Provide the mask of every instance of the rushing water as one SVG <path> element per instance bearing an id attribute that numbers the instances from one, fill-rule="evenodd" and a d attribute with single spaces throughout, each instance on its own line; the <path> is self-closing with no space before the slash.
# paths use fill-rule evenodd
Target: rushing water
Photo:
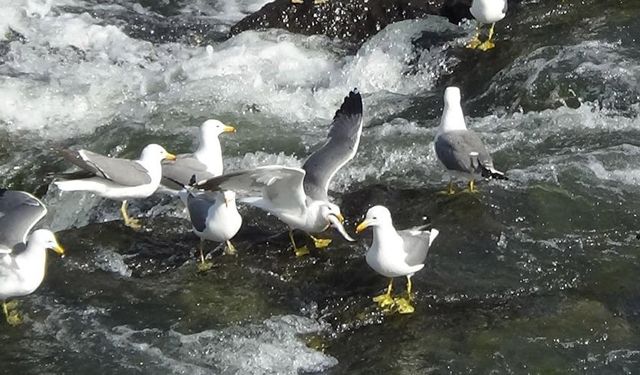
<path id="1" fill-rule="evenodd" d="M 363 44 L 353 45 L 319 36 L 300 36 L 277 30 L 244 32 L 227 40 L 226 33 L 234 22 L 262 6 L 267 0 L 200 1 L 162 1 L 0 0 L 0 185 L 38 193 L 51 208 L 46 224 L 57 230 L 69 256 L 49 259 L 47 279 L 36 293 L 20 300 L 26 323 L 15 329 L 0 324 L 0 372 L 13 374 L 78 373 L 158 374 L 253 373 L 560 373 L 640 373 L 640 242 L 637 238 L 640 203 L 640 2 L 628 0 L 521 1 L 497 27 L 497 49 L 484 53 L 461 48 L 473 32 L 473 22 L 456 27 L 437 17 L 393 24 Z M 389 205 L 399 228 L 430 222 L 442 232 L 429 255 L 426 269 L 415 276 L 416 312 L 411 316 L 383 315 L 369 299 L 387 284 L 364 263 L 365 241 L 352 245 L 337 240 L 327 252 L 296 260 L 289 247 L 281 224 L 257 210 L 243 208 L 246 224 L 237 239 L 238 257 L 214 255 L 215 269 L 198 275 L 194 264 L 197 241 L 189 231 L 180 205 L 164 196 L 133 204 L 132 211 L 145 216 L 146 231 L 132 232 L 117 222 L 117 204 L 82 193 L 61 194 L 50 186 L 50 174 L 68 169 L 57 150 L 71 145 L 134 158 L 145 143 L 156 142 L 177 153 L 191 150 L 198 125 L 211 116 L 236 125 L 239 133 L 222 137 L 227 170 L 273 163 L 296 165 L 326 136 L 328 122 L 345 94 L 355 86 L 364 94 L 366 125 L 357 157 L 337 175 L 332 190 L 348 219 L 349 231 L 373 203 Z M 439 121 L 444 86 L 460 85 L 469 125 L 483 136 L 509 181 L 481 183 L 479 195 L 441 196 L 445 174 L 435 158 L 432 141 Z"/>

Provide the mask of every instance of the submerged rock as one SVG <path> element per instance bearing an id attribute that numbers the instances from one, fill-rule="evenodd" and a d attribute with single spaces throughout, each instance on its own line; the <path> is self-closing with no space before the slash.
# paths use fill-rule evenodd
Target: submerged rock
<path id="1" fill-rule="evenodd" d="M 354 42 L 360 42 L 375 34 L 389 24 L 402 20 L 420 18 L 430 15 L 440 15 L 446 17 L 450 22 L 457 23 L 464 18 L 471 18 L 469 10 L 471 0 L 329 0 L 326 4 L 315 5 L 312 0 L 308 0 L 301 4 L 292 4 L 290 0 L 277 0 L 266 5 L 258 11 L 244 18 L 231 28 L 231 34 L 237 34 L 246 30 L 273 28 L 281 28 L 295 33 L 310 34 L 322 34 L 332 37 L 337 37 Z"/>

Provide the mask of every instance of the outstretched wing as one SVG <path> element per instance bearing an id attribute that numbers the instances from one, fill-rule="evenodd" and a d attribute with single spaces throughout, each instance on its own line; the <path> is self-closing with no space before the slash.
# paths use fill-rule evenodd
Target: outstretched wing
<path id="1" fill-rule="evenodd" d="M 290 210 L 301 211 L 306 209 L 306 197 L 303 188 L 303 183 L 305 171 L 299 168 L 285 167 L 283 166 L 274 165 L 260 167 L 253 169 L 233 172 L 202 181 L 196 184 L 195 187 L 208 190 L 228 190 L 241 191 L 247 193 L 261 193 L 262 199 L 268 203 L 272 207 L 276 207 L 281 211 Z"/>
<path id="2" fill-rule="evenodd" d="M 41 201 L 32 195 L 25 192 L 0 189 L 0 253 L 6 253 L 16 249 L 18 245 L 24 246 L 26 244 L 27 236 L 30 231 L 47 213 L 47 209 Z"/>
<path id="3" fill-rule="evenodd" d="M 136 162 L 131 160 L 116 158 L 111 158 L 86 150 L 67 150 L 62 151 L 64 159 L 71 163 L 97 176 L 125 186 L 136 186 L 150 184 L 151 178 L 147 170 L 143 166 Z"/>
<path id="4" fill-rule="evenodd" d="M 307 172 L 304 181 L 304 190 L 307 195 L 316 200 L 328 200 L 328 190 L 331 179 L 339 169 L 355 156 L 360 140 L 363 123 L 363 106 L 361 96 L 354 88 L 345 99 L 335 115 L 325 144 L 308 158 L 302 168 Z"/>

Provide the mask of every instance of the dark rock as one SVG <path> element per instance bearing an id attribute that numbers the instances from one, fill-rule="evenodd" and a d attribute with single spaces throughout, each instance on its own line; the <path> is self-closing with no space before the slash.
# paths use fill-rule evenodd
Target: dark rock
<path id="1" fill-rule="evenodd" d="M 302 4 L 293 4 L 288 0 L 277 0 L 266 5 L 257 12 L 246 17 L 232 27 L 231 34 L 236 34 L 246 30 L 274 28 L 284 29 L 295 33 L 308 34 L 322 34 L 332 38 L 336 37 L 353 42 L 361 42 L 390 24 L 401 20 L 420 18 L 430 15 L 441 15 L 447 17 L 452 23 L 457 23 L 464 18 L 470 18 L 469 8 L 471 0 L 329 0 L 326 4 L 315 5 L 312 0 L 307 0 Z"/>

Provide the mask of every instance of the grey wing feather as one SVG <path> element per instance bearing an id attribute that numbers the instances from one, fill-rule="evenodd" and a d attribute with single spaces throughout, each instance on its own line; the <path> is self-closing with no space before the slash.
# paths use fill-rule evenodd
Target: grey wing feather
<path id="1" fill-rule="evenodd" d="M 0 189 L 0 247 L 4 247 L 8 249 L 14 249 L 19 245 L 25 245 L 27 236 L 30 231 L 46 214 L 47 210 L 43 203 L 32 195 L 28 193 L 20 191 L 12 191 Z"/>
<path id="2" fill-rule="evenodd" d="M 424 264 L 430 245 L 433 240 L 431 237 L 431 233 L 427 231 L 422 232 L 418 232 L 414 230 L 403 230 L 398 232 L 404 242 L 404 250 L 406 254 L 405 260 L 409 266 L 414 266 Z"/>
<path id="3" fill-rule="evenodd" d="M 439 135 L 435 142 L 435 151 L 440 161 L 444 164 L 447 169 L 461 172 L 472 173 L 481 173 L 483 168 L 493 169 L 493 161 L 486 147 L 477 133 L 470 130 L 462 130 L 444 133 Z M 476 152 L 477 156 L 471 154 Z"/>
<path id="4" fill-rule="evenodd" d="M 208 193 L 202 193 L 195 195 L 190 193 L 187 199 L 187 207 L 193 227 L 198 231 L 201 232 L 206 228 L 206 224 L 209 208 L 215 204 L 215 197 Z"/>
<path id="5" fill-rule="evenodd" d="M 192 177 L 196 175 L 196 181 L 201 181 L 215 176 L 206 170 L 206 165 L 201 162 L 190 154 L 184 154 L 182 155 L 178 155 L 177 160 L 173 161 L 166 160 L 162 162 L 162 185 L 177 190 L 181 189 L 183 187 L 168 179 L 171 179 L 188 186 Z"/>
<path id="6" fill-rule="evenodd" d="M 502 12 L 503 14 L 507 14 L 506 13 L 508 9 L 508 1 L 505 0 L 504 5 Z"/>
<path id="7" fill-rule="evenodd" d="M 136 186 L 150 184 L 151 178 L 146 168 L 134 161 L 125 159 L 107 157 L 87 150 L 63 150 L 63 155 L 66 160 L 83 169 L 92 173 L 97 176 L 125 186 Z"/>
<path id="8" fill-rule="evenodd" d="M 359 144 L 363 123 L 363 108 L 361 95 L 355 90 L 350 92 L 334 116 L 326 143 L 306 160 L 302 168 L 307 172 L 304 181 L 304 192 L 313 199 L 322 200 L 328 200 L 328 189 L 331 179 L 339 169 L 355 156 Z"/>
<path id="9" fill-rule="evenodd" d="M 275 166 L 264 166 L 249 170 L 238 171 L 225 174 L 206 180 L 198 182 L 195 187 L 207 190 L 228 190 L 241 191 L 247 193 L 261 193 L 263 198 L 272 202 L 273 205 L 284 209 L 293 209 L 298 210 L 306 208 L 306 197 L 302 187 L 305 171 L 299 168 L 286 167 L 274 165 Z"/>

